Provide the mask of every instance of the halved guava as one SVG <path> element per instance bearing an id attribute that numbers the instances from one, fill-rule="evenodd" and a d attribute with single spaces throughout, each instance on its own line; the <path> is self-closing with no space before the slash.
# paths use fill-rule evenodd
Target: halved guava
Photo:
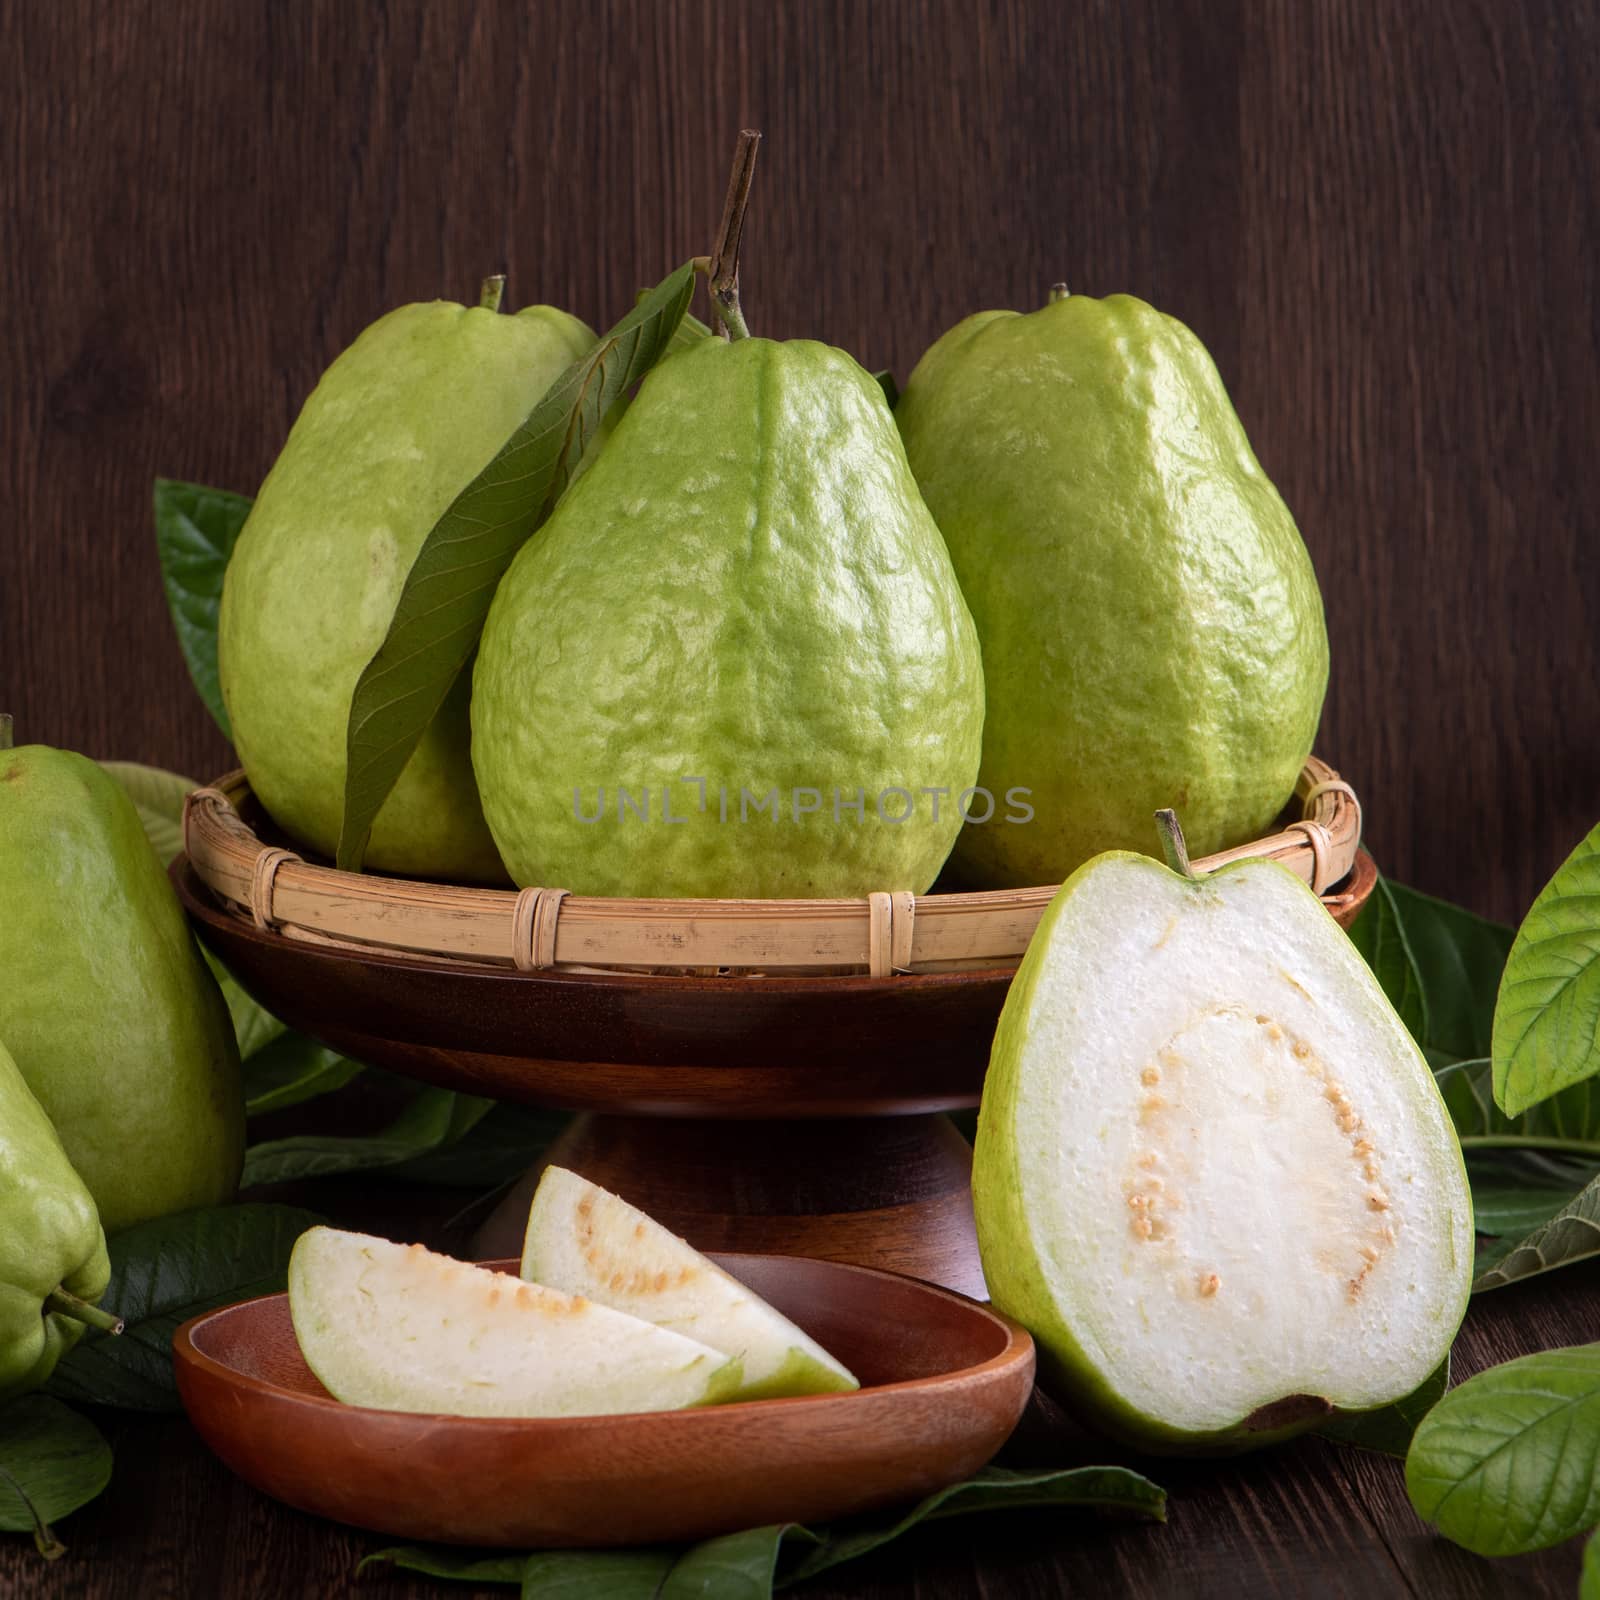
<path id="1" fill-rule="evenodd" d="M 1034 1332 L 1044 1380 L 1092 1421 L 1149 1449 L 1237 1449 L 1310 1426 L 1331 1408 L 1364 1411 L 1404 1398 L 1439 1366 L 1464 1315 L 1473 1267 L 1472 1208 L 1458 1142 L 1428 1066 L 1361 958 L 1306 885 L 1279 865 L 1249 860 L 1196 879 L 1133 853 L 1110 852 L 1085 863 L 1056 893 L 1012 985 L 995 1038 L 976 1140 L 972 1185 L 983 1265 L 994 1302 Z"/>
<path id="2" fill-rule="evenodd" d="M 747 1400 L 854 1390 L 858 1381 L 820 1345 L 756 1294 L 656 1221 L 621 1198 L 566 1169 L 552 1166 L 543 1173 L 531 1206 L 521 1276 L 668 1328 L 742 1361 L 743 1385 L 730 1399 Z"/>
<path id="3" fill-rule="evenodd" d="M 308 1366 L 336 1399 L 365 1407 L 466 1416 L 547 1417 L 668 1410 L 726 1401 L 740 1387 L 740 1363 L 692 1339 L 589 1302 L 430 1251 L 356 1233 L 316 1226 L 295 1242 L 288 1274 L 289 1302 L 295 1333 Z"/>

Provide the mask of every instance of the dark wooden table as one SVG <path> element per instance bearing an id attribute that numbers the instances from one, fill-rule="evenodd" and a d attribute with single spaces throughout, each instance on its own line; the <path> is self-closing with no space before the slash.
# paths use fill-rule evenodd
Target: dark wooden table
<path id="1" fill-rule="evenodd" d="M 1281 1596 L 1417 1597 L 1423 1599 L 1574 1600 L 1581 1545 L 1496 1563 L 1473 1557 L 1431 1534 L 1410 1509 L 1398 1461 L 1309 1439 L 1286 1447 L 1221 1462 L 1142 1461 L 1135 1463 L 1170 1490 L 1169 1521 L 1161 1526 L 1040 1510 L 973 1517 L 926 1529 L 864 1561 L 836 1569 L 797 1592 L 824 1600 L 945 1600 L 1073 1596 L 1247 1600 Z M 394 1541 L 334 1526 L 271 1502 L 227 1472 L 181 1418 L 150 1420 L 106 1412 L 101 1419 L 118 1455 L 112 1487 L 101 1500 L 61 1525 L 70 1552 L 53 1566 L 40 1562 L 25 1539 L 0 1537 L 0 1595 L 35 1600 L 260 1600 L 304 1596 L 413 1600 L 515 1595 L 513 1589 L 447 1584 L 387 1571 L 355 1576 L 361 1557 Z M 1475 1299 L 1453 1358 L 1458 1379 L 1526 1351 L 1600 1338 L 1600 1260 Z M 352 1225 L 445 1246 L 462 1238 L 441 1226 L 461 1205 L 460 1193 L 340 1179 L 273 1196 L 302 1201 Z M 1081 1460 L 1082 1439 L 1058 1431 L 1037 1405 L 1013 1443 L 1016 1464 L 1065 1465 Z"/>

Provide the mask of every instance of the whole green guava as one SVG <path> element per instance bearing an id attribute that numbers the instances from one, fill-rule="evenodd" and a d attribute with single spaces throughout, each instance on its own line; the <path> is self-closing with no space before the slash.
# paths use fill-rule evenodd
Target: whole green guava
<path id="1" fill-rule="evenodd" d="M 1197 857 L 1259 836 L 1288 799 L 1318 726 L 1329 661 L 1322 605 L 1312 565 L 1289 512 L 1258 464 L 1209 354 L 1186 327 L 1136 298 L 1070 295 L 1028 315 L 993 310 L 968 317 L 930 347 L 906 383 L 896 414 L 914 473 L 946 541 L 980 636 L 989 701 L 980 782 L 997 795 L 1024 788 L 1034 814 L 1027 824 L 964 829 L 952 865 L 964 880 L 997 887 L 1059 882 L 1087 857 L 1109 848 L 1145 850 L 1151 812 L 1175 808 Z"/>
<path id="2" fill-rule="evenodd" d="M 239 1057 L 229 1013 L 131 801 L 116 781 L 94 762 L 71 752 L 35 745 L 0 751 L 0 1034 L 92 1196 L 107 1233 L 159 1215 L 228 1201 L 234 1194 L 242 1163 L 244 1116 Z"/>
<path id="3" fill-rule="evenodd" d="M 518 556 L 498 588 L 481 640 L 472 695 L 472 752 L 487 821 L 514 880 L 587 894 L 690 897 L 827 897 L 926 888 L 961 828 L 960 795 L 975 782 L 983 716 L 983 683 L 975 633 L 941 537 L 919 495 L 880 388 L 848 355 L 820 343 L 707 340 L 653 370 L 603 453 Z"/>
<path id="4" fill-rule="evenodd" d="M 103 1229 L 88 1189 L 70 1165 L 57 1131 L 0 1042 L 0 1212 L 5 1224 L 0 1230 L 0 1404 L 43 1384 L 86 1328 L 77 1302 L 97 1303 L 109 1285 L 110 1267 Z"/>
<path id="5" fill-rule="evenodd" d="M 428 533 L 456 496 L 490 460 L 562 371 L 594 345 L 593 331 L 563 311 L 537 305 L 512 316 L 444 301 L 403 306 L 375 322 L 331 365 L 307 401 L 240 534 L 225 580 L 218 640 L 219 675 L 240 758 L 261 801 L 284 830 L 328 857 L 335 853 L 342 818 L 348 716 L 356 683 L 385 637 L 408 572 Z M 469 676 L 463 673 L 425 733 L 375 820 L 365 860 L 368 867 L 421 876 L 497 881 L 505 876 L 482 817 L 469 755 Z"/>

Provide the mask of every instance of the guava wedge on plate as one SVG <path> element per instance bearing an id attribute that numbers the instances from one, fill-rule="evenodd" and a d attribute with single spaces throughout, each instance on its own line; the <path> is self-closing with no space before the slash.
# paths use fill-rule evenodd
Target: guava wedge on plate
<path id="1" fill-rule="evenodd" d="M 729 1399 L 744 1400 L 850 1391 L 859 1383 L 836 1359 L 787 1318 L 668 1229 L 616 1195 L 566 1169 L 552 1165 L 543 1174 L 531 1205 L 521 1270 L 523 1278 L 585 1298 L 687 1336 L 742 1362 L 743 1384 Z"/>
<path id="2" fill-rule="evenodd" d="M 293 1328 L 307 1364 L 335 1399 L 367 1407 L 462 1416 L 551 1417 L 669 1410 L 729 1400 L 740 1385 L 739 1362 L 680 1334 L 497 1271 L 359 1233 L 316 1226 L 299 1238 L 287 1274 Z"/>
<path id="3" fill-rule="evenodd" d="M 1145 1448 L 1180 1452 L 1242 1449 L 1310 1427 L 1332 1410 L 1365 1411 L 1407 1396 L 1441 1364 L 1466 1310 L 1474 1251 L 1471 1201 L 1457 1138 L 1427 1064 L 1354 947 L 1303 882 L 1275 863 L 1251 860 L 1193 877 L 1175 821 L 1167 814 L 1170 866 L 1124 851 L 1094 857 L 1063 883 L 1041 922 L 1009 993 L 994 1042 L 975 1146 L 973 1189 L 982 1260 L 995 1305 L 1028 1326 L 1039 1345 L 1042 1380 L 1090 1421 Z"/>

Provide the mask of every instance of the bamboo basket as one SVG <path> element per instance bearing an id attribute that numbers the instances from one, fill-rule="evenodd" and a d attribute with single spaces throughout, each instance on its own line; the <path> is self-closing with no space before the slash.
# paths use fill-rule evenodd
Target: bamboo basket
<path id="1" fill-rule="evenodd" d="M 402 957 L 541 972 L 767 975 L 903 974 L 1015 966 L 1057 886 L 945 894 L 878 893 L 854 900 L 691 900 L 582 897 L 557 888 L 496 890 L 338 871 L 263 840 L 248 819 L 261 814 L 242 770 L 189 794 L 183 816 L 186 853 L 198 877 L 235 914 L 288 939 Z M 1274 860 L 1298 874 L 1339 914 L 1335 889 L 1355 866 L 1362 815 L 1353 789 L 1315 756 L 1308 758 L 1294 791 L 1301 815 L 1267 837 L 1195 861 L 1202 870 L 1253 857 Z"/>

